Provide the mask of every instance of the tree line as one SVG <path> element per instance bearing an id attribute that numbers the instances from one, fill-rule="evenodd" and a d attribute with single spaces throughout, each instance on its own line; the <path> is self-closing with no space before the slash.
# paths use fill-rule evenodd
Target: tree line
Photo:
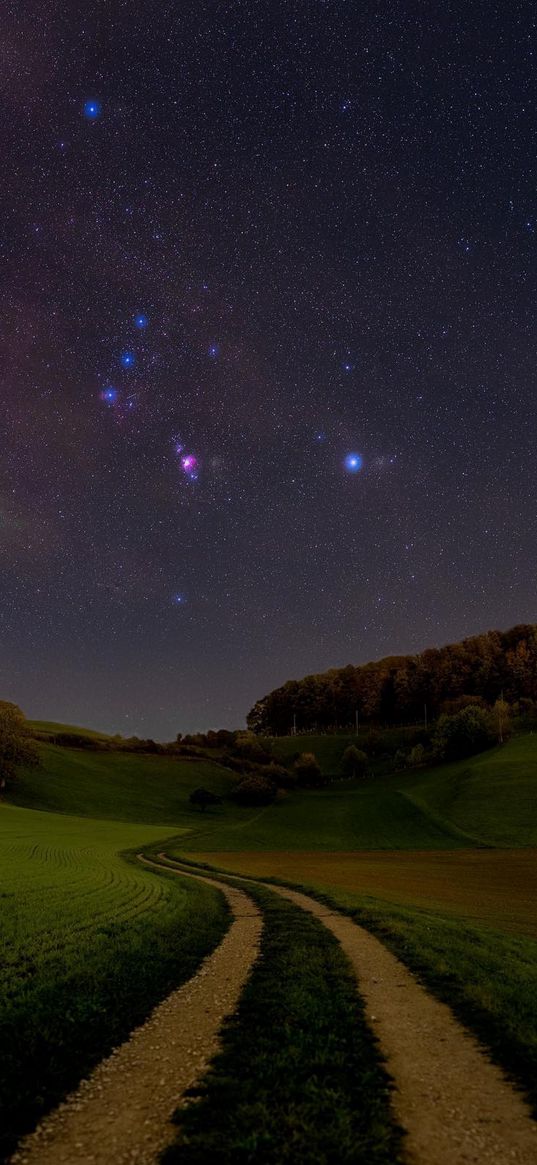
<path id="1" fill-rule="evenodd" d="M 426 713 L 432 720 L 443 713 L 452 713 L 471 700 L 492 706 L 500 697 L 525 712 L 537 705 L 537 625 L 518 625 L 507 631 L 492 631 L 441 647 L 428 649 L 416 655 L 392 656 L 362 665 L 350 665 L 287 682 L 257 702 L 247 717 L 248 729 L 258 734 L 287 735 L 295 724 L 298 731 L 329 731 L 354 725 L 357 711 L 362 722 L 386 725 L 418 723 Z"/>

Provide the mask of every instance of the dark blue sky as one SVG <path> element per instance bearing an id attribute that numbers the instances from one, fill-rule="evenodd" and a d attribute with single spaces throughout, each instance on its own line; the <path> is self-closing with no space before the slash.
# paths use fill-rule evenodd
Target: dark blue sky
<path id="1" fill-rule="evenodd" d="M 29 0 L 5 5 L 0 36 L 2 194 L 0 364 L 0 695 L 18 701 L 28 714 L 163 738 L 190 729 L 239 724 L 254 701 L 289 677 L 404 651 L 535 618 L 536 537 L 537 197 L 537 38 L 533 5 L 366 3 L 185 2 L 93 4 Z"/>

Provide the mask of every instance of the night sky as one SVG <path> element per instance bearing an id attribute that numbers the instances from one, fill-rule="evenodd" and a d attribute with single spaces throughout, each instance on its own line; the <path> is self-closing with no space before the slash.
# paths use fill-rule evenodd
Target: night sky
<path id="1" fill-rule="evenodd" d="M 290 677 L 440 643 L 536 618 L 537 166 L 537 34 L 534 4 L 353 2 L 349 0 L 128 1 L 4 0 L 0 29 L 1 286 L 0 353 L 0 697 L 18 701 L 28 715 L 163 738 L 198 728 L 239 725 L 255 700 Z"/>

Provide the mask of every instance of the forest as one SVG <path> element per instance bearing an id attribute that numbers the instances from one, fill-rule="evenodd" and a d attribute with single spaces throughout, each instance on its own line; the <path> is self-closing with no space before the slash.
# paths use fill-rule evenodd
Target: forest
<path id="1" fill-rule="evenodd" d="M 361 665 L 349 665 L 284 683 L 256 703 L 247 717 L 248 729 L 262 735 L 288 735 L 295 723 L 297 731 L 329 731 L 354 725 L 357 713 L 361 721 L 379 725 L 412 724 L 456 711 L 465 704 L 473 702 L 489 706 L 501 697 L 522 712 L 532 713 L 537 697 L 537 625 L 516 625 L 508 631 L 491 631 L 465 639 L 458 643 L 429 649 L 415 655 L 391 656 Z"/>

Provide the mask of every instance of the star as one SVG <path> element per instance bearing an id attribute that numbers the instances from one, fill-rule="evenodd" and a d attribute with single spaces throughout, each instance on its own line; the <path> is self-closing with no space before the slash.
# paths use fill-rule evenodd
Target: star
<path id="1" fill-rule="evenodd" d="M 123 367 L 127 369 L 133 367 L 136 362 L 136 357 L 134 352 L 130 350 L 126 350 L 121 353 L 120 358 L 120 362 Z"/>
<path id="2" fill-rule="evenodd" d="M 99 101 L 92 99 L 85 101 L 83 109 L 84 116 L 87 120 L 94 121 L 98 119 L 101 115 L 101 105 Z"/>
<path id="3" fill-rule="evenodd" d="M 118 392 L 116 388 L 112 386 L 107 386 L 101 393 L 101 399 L 108 404 L 112 405 L 116 403 L 118 398 Z"/>
<path id="4" fill-rule="evenodd" d="M 344 459 L 344 465 L 346 470 L 350 473 L 357 473 L 363 468 L 363 457 L 358 453 L 348 453 Z"/>
<path id="5" fill-rule="evenodd" d="M 149 321 L 147 315 L 142 313 L 135 315 L 134 320 L 135 327 L 140 330 L 145 329 L 148 325 Z"/>

